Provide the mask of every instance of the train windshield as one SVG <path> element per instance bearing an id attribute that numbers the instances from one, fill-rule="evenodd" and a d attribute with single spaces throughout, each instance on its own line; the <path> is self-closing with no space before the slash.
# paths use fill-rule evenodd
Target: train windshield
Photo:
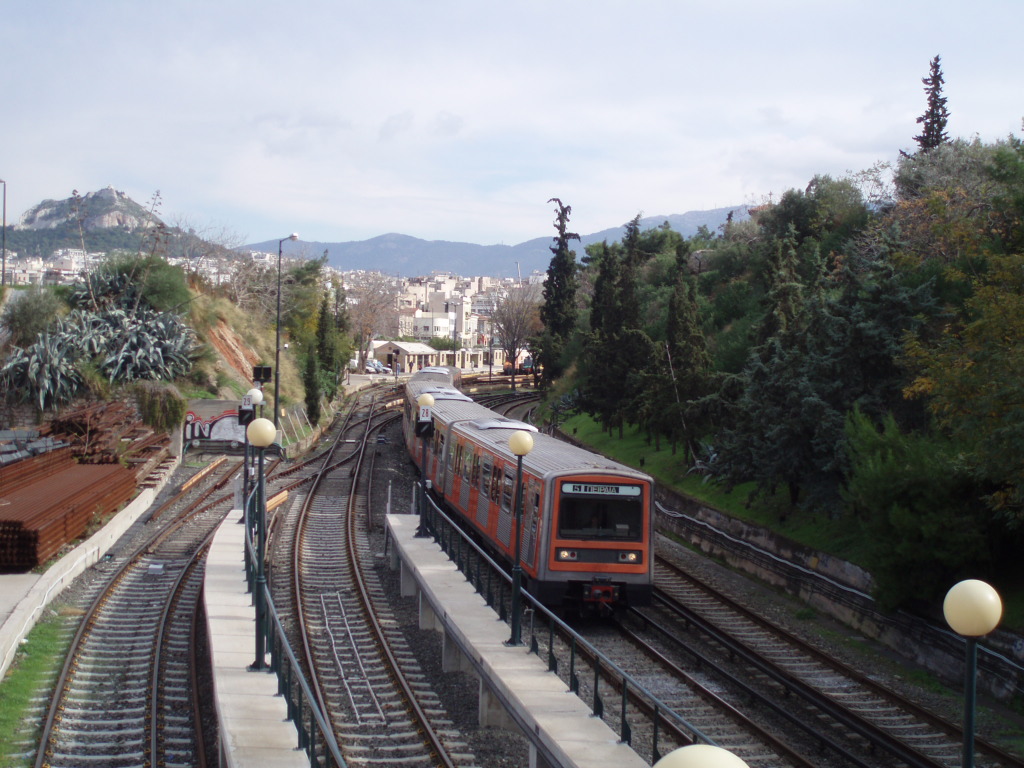
<path id="1" fill-rule="evenodd" d="M 606 539 L 622 541 L 640 541 L 643 534 L 643 488 L 639 485 L 563 482 L 561 486 L 561 499 L 558 520 L 558 534 L 560 538 L 581 539 Z"/>

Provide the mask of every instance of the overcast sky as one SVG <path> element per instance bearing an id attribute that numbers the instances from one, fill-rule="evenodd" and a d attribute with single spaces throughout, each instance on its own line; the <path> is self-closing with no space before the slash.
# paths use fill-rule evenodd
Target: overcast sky
<path id="1" fill-rule="evenodd" d="M 38 202 L 112 186 L 144 204 L 160 191 L 162 219 L 237 233 L 241 243 L 277 239 L 297 231 L 303 240 L 348 242 L 394 231 L 426 239 L 512 244 L 553 234 L 553 196 L 572 206 L 571 230 L 585 234 L 621 224 L 637 214 L 652 216 L 755 202 L 805 184 L 815 175 L 861 170 L 913 147 L 926 100 L 921 81 L 934 54 L 941 54 L 952 135 L 989 141 L 1020 133 L 1024 107 L 1020 45 L 1024 6 L 1021 0 L 801 0 L 688 2 L 684 0 L 378 0 L 372 1 L 146 0 L 6 0 L 0 30 L 0 64 L 4 73 L 0 125 L 0 178 L 6 179 L 8 224 Z"/>

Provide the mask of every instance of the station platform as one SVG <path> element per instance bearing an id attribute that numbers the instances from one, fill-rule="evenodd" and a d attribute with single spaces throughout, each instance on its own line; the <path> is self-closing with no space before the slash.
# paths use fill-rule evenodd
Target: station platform
<path id="1" fill-rule="evenodd" d="M 592 712 L 538 656 L 529 652 L 528 645 L 508 646 L 509 628 L 432 539 L 415 537 L 418 519 L 415 515 L 387 515 L 386 520 L 393 568 L 401 568 L 401 589 L 404 596 L 418 595 L 420 603 L 420 628 L 431 628 L 443 633 L 443 670 L 473 670 L 479 679 L 479 716 L 481 724 L 519 728 L 531 741 L 530 766 L 536 768 L 648 768 L 649 764 L 628 746 L 620 742 L 616 733 Z"/>
<path id="2" fill-rule="evenodd" d="M 207 557 L 204 588 L 216 706 L 220 732 L 220 765 L 224 768 L 259 766 L 263 768 L 308 768 L 309 762 L 305 752 L 298 748 L 296 727 L 287 718 L 286 699 L 277 694 L 277 677 L 269 672 L 248 670 L 255 659 L 255 613 L 251 594 L 247 593 L 243 556 L 244 526 L 239 524 L 242 510 L 234 509 L 225 519 L 214 538 Z"/>

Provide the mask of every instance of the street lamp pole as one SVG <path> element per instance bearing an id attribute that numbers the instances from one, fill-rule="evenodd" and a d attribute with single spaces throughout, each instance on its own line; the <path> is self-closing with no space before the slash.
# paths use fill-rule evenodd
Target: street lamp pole
<path id="1" fill-rule="evenodd" d="M 533 449 L 533 438 L 529 431 L 517 430 L 509 438 L 510 449 L 517 458 L 516 486 L 514 499 L 515 539 L 512 576 L 511 617 L 511 634 L 508 645 L 513 646 L 521 645 L 521 588 L 522 582 L 521 549 L 522 509 L 523 504 L 522 471 L 523 457 Z"/>
<path id="2" fill-rule="evenodd" d="M 419 523 L 415 536 L 420 538 L 428 536 L 426 521 L 427 507 L 427 491 L 429 487 L 429 481 L 427 477 L 427 443 L 431 432 L 432 418 L 431 409 L 434 404 L 434 397 L 429 393 L 422 393 L 417 399 L 417 404 L 419 408 L 416 431 L 421 438 L 421 486 L 419 516 Z"/>
<path id="3" fill-rule="evenodd" d="M 264 465 L 265 450 L 275 439 L 277 431 L 272 422 L 263 418 L 252 420 L 247 429 L 247 436 L 250 443 L 258 449 L 257 492 L 257 571 L 254 599 L 256 616 L 255 649 L 255 659 L 250 669 L 258 671 L 265 668 L 266 613 L 266 577 L 265 570 L 267 527 L 266 495 Z"/>
<path id="4" fill-rule="evenodd" d="M 964 687 L 964 714 L 962 767 L 974 768 L 974 753 L 976 698 L 977 644 L 978 639 L 994 630 L 1002 618 L 1002 601 L 995 589 L 984 581 L 969 579 L 955 584 L 948 592 L 943 603 L 943 610 L 946 621 L 955 632 L 965 638 L 966 647 Z"/>
<path id="5" fill-rule="evenodd" d="M 277 265 L 277 285 L 276 318 L 275 358 L 274 377 L 274 415 L 273 424 L 276 430 L 279 422 L 280 406 L 279 396 L 281 334 L 281 300 L 282 278 L 282 260 L 283 242 L 288 240 L 295 241 L 299 236 L 296 232 L 279 241 L 279 247 Z"/>
<path id="6" fill-rule="evenodd" d="M 243 485 L 243 519 L 247 524 L 249 520 L 249 491 L 250 469 L 250 447 L 247 429 L 248 425 L 255 417 L 255 407 L 261 404 L 263 399 L 262 390 L 254 387 L 246 393 L 250 407 L 246 409 L 244 399 L 242 410 L 249 410 L 248 418 L 243 424 Z"/>

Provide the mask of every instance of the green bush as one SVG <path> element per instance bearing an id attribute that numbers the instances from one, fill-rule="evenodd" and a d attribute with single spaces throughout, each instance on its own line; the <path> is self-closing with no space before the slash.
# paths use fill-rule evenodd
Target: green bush
<path id="1" fill-rule="evenodd" d="M 152 382 L 139 382 L 135 387 L 135 393 L 143 422 L 157 431 L 171 432 L 179 428 L 183 423 L 188 407 L 188 402 L 173 385 L 163 385 Z"/>

